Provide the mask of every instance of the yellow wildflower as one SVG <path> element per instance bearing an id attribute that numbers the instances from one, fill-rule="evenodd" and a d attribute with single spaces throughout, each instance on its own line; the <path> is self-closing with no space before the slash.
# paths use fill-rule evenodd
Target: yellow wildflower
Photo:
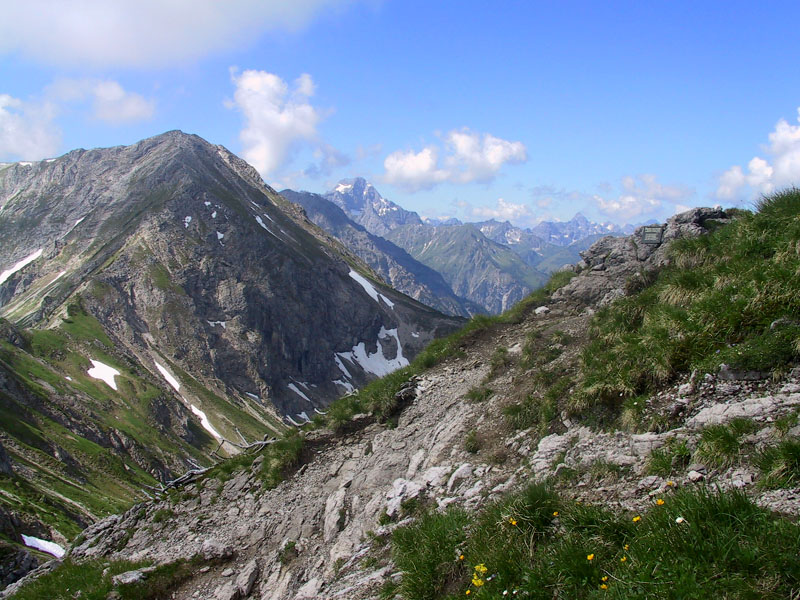
<path id="1" fill-rule="evenodd" d="M 670 487 L 674 487 L 675 486 L 675 482 L 670 480 L 666 482 L 666 485 Z"/>
<path id="2" fill-rule="evenodd" d="M 475 566 L 474 569 L 476 573 L 480 573 L 483 574 L 487 572 L 488 570 L 486 566 L 485 568 L 485 564 L 482 563 Z"/>
<path id="3" fill-rule="evenodd" d="M 463 554 L 460 554 L 458 558 L 458 560 L 463 561 L 465 557 Z"/>
<path id="4" fill-rule="evenodd" d="M 469 590 L 466 590 L 465 595 L 469 595 L 471 594 L 471 590 L 467 589 Z"/>
<path id="5" fill-rule="evenodd" d="M 620 560 L 621 563 L 623 563 L 627 561 L 627 557 L 625 556 L 623 556 Z"/>
<path id="6" fill-rule="evenodd" d="M 607 582 L 609 578 L 607 575 L 605 577 L 604 575 L 601 579 L 602 582 Z"/>
<path id="7" fill-rule="evenodd" d="M 606 590 L 608 589 L 608 585 L 604 583 L 599 586 L 600 588 L 601 589 Z"/>
<path id="8" fill-rule="evenodd" d="M 632 518 L 633 522 L 639 522 L 641 520 L 641 516 L 637 515 Z"/>
<path id="9" fill-rule="evenodd" d="M 517 525 L 517 521 L 513 518 L 509 518 L 509 522 L 512 526 L 516 526 Z"/>
<path id="10" fill-rule="evenodd" d="M 595 556 L 594 553 L 592 553 L 587 555 L 587 559 L 588 561 L 592 561 L 593 560 Z"/>
<path id="11" fill-rule="evenodd" d="M 624 550 L 627 550 L 625 551 L 629 550 L 629 544 L 625 544 L 624 546 Z"/>
<path id="12" fill-rule="evenodd" d="M 473 577 L 472 582 L 472 584 L 476 587 L 480 587 L 484 585 L 484 581 L 483 580 L 479 578 Z"/>
<path id="13" fill-rule="evenodd" d="M 554 517 L 556 517 L 560 514 L 559 513 L 558 511 L 554 511 L 553 514 Z"/>
<path id="14" fill-rule="evenodd" d="M 664 504 L 664 500 L 660 498 L 659 497 L 656 501 L 656 505 L 661 506 Z"/>

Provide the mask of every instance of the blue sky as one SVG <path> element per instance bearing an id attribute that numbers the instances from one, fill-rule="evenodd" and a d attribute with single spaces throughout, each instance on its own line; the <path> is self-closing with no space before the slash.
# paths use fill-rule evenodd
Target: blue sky
<path id="1" fill-rule="evenodd" d="M 592 219 L 622 223 L 664 218 L 685 207 L 714 204 L 747 205 L 762 194 L 800 181 L 800 48 L 795 31 L 800 5 L 787 2 L 519 2 L 383 0 L 295 0 L 291 2 L 188 0 L 80 0 L 67 4 L 56 0 L 0 0 L 4 20 L 0 24 L 0 160 L 38 160 L 74 149 L 126 144 L 172 129 L 181 129 L 226 146 L 252 163 L 272 186 L 323 192 L 345 177 L 364 176 L 372 181 L 385 197 L 426 216 L 456 216 L 464 220 L 505 219 L 526 227 L 542 219 L 568 219 L 579 210 Z"/>

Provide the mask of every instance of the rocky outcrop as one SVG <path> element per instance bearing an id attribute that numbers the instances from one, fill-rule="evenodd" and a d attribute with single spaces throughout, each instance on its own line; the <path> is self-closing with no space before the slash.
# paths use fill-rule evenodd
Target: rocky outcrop
<path id="1" fill-rule="evenodd" d="M 263 183 L 251 167 L 221 147 L 179 132 L 170 132 L 127 147 L 73 152 L 49 162 L 7 167 L 0 174 L 0 225 L 7 234 L 0 252 L 0 265 L 14 265 L 42 250 L 39 256 L 10 275 L 0 287 L 7 296 L 1 314 L 14 321 L 30 325 L 63 316 L 64 307 L 79 294 L 82 306 L 102 323 L 107 332 L 160 379 L 153 362 L 170 363 L 207 386 L 221 386 L 227 395 L 250 395 L 286 414 L 310 413 L 352 387 L 359 387 L 386 367 L 381 362 L 408 360 L 435 336 L 450 331 L 459 324 L 370 280 L 370 270 L 295 211 L 290 204 Z M 397 331 L 388 339 L 380 332 Z M 346 360 L 345 374 L 337 360 Z"/>
<path id="2" fill-rule="evenodd" d="M 645 227 L 638 227 L 632 235 L 625 237 L 605 237 L 595 243 L 587 250 L 581 253 L 582 259 L 575 267 L 580 275 L 556 293 L 555 300 L 571 298 L 588 305 L 604 306 L 626 293 L 626 285 L 638 290 L 645 284 L 637 285 L 636 279 L 646 278 L 648 273 L 669 264 L 669 242 L 681 238 L 694 237 L 707 233 L 711 224 L 724 224 L 730 219 L 722 209 L 696 208 L 672 217 L 662 226 L 660 240 L 654 243 L 646 243 L 644 239 Z"/>
<path id="3" fill-rule="evenodd" d="M 389 232 L 397 227 L 404 225 L 421 225 L 422 221 L 417 213 L 406 210 L 394 203 L 382 197 L 373 185 L 362 178 L 358 177 L 350 180 L 343 180 L 332 190 L 324 194 L 325 198 L 339 207 L 357 223 L 361 225 L 372 234 L 383 237 Z"/>
<path id="4" fill-rule="evenodd" d="M 463 319 L 446 316 L 386 286 L 363 261 L 306 218 L 302 211 L 267 186 L 254 169 L 225 149 L 176 130 L 126 147 L 74 151 L 53 160 L 0 166 L 0 360 L 0 408 L 3 414 L 0 472 L 17 479 L 0 503 L 26 514 L 57 512 L 72 528 L 65 536 L 130 502 L 146 497 L 146 485 L 165 483 L 198 464 L 208 465 L 219 455 L 234 455 L 245 442 L 278 435 L 309 420 L 333 400 L 392 370 L 407 365 L 428 342 L 459 327 Z M 57 539 L 58 532 L 48 530 L 42 539 Z M 65 484 L 52 490 L 54 478 Z"/>
<path id="5" fill-rule="evenodd" d="M 581 501 L 596 502 L 599 496 L 609 505 L 639 511 L 673 487 L 713 484 L 747 491 L 758 503 L 785 511 L 796 511 L 800 490 L 769 491 L 758 487 L 758 473 L 741 465 L 722 469 L 696 463 L 679 466 L 671 478 L 649 475 L 648 462 L 652 452 L 679 441 L 694 450 L 705 426 L 746 414 L 758 424 L 752 440 L 774 440 L 774 423 L 800 406 L 800 371 L 781 382 L 761 381 L 738 384 L 737 388 L 711 374 L 696 381 L 691 392 L 684 381 L 648 400 L 646 411 L 670 413 L 675 402 L 685 400 L 686 410 L 672 428 L 658 432 L 599 431 L 565 420 L 564 430 L 540 438 L 533 430 L 515 432 L 503 427 L 502 410 L 522 373 L 512 369 L 491 383 L 496 394 L 481 404 L 465 400 L 466 393 L 485 379 L 490 349 L 478 343 L 465 347 L 466 356 L 428 372 L 418 381 L 415 400 L 401 413 L 396 428 L 388 429 L 374 424 L 341 438 L 324 432 L 311 432 L 306 441 L 314 450 L 312 459 L 276 489 L 262 492 L 255 473 L 258 464 L 219 487 L 193 484 L 182 491 L 186 501 L 176 504 L 166 501 L 140 506 L 87 530 L 85 542 L 71 551 L 75 560 L 104 557 L 168 561 L 176 559 L 176 548 L 168 540 L 182 539 L 181 556 L 223 557 L 223 562 L 180 590 L 175 598 L 230 598 L 236 589 L 235 581 L 249 581 L 255 564 L 260 566 L 249 597 L 280 599 L 375 599 L 385 581 L 397 575 L 383 548 L 390 531 L 412 519 L 417 507 L 459 505 L 474 509 L 531 481 L 560 476 L 565 483 L 564 492 Z M 508 328 L 500 343 L 513 348 L 532 331 L 556 326 L 580 332 L 587 319 L 560 304 L 530 319 L 523 327 Z M 469 453 L 463 441 L 471 431 L 477 432 L 485 445 L 476 453 Z M 175 513 L 171 519 L 154 525 L 151 515 L 168 507 Z M 208 547 L 228 549 L 208 554 Z"/>
<path id="6" fill-rule="evenodd" d="M 289 478 L 272 490 L 264 490 L 258 478 L 260 460 L 225 481 L 196 482 L 182 489 L 179 500 L 165 498 L 143 504 L 94 525 L 85 531 L 85 540 L 70 551 L 74 560 L 117 558 L 163 562 L 196 555 L 206 562 L 196 575 L 173 592 L 173 598 L 263 598 L 293 600 L 306 598 L 359 600 L 378 598 L 385 582 L 399 577 L 386 544 L 392 531 L 413 519 L 421 506 L 439 510 L 452 505 L 475 509 L 533 481 L 551 479 L 568 498 L 640 511 L 674 488 L 709 485 L 742 490 L 763 507 L 797 515 L 800 488 L 767 489 L 759 484 L 764 475 L 744 461 L 714 466 L 696 452 L 708 427 L 746 418 L 750 424 L 743 442 L 757 454 L 777 441 L 800 436 L 795 414 L 800 404 L 800 370 L 794 369 L 781 380 L 721 377 L 718 373 L 694 373 L 641 401 L 642 432 L 596 429 L 573 421 L 567 412 L 555 416 L 544 431 L 539 427 L 514 432 L 505 416 L 508 406 L 525 398 L 538 368 L 523 360 L 525 346 L 536 340 L 573 338 L 576 342 L 545 365 L 555 373 L 576 356 L 591 316 L 585 305 L 566 295 L 560 300 L 528 312 L 521 324 L 504 325 L 463 338 L 458 354 L 402 387 L 405 407 L 391 426 L 381 426 L 364 415 L 342 436 L 320 430 L 306 432 L 306 460 Z M 652 474 L 651 462 L 662 450 L 679 446 L 686 449 L 666 466 L 670 476 Z M 508 361 L 492 370 L 491 391 L 479 401 L 469 392 L 485 385 L 497 348 L 505 348 Z M 607 253 L 602 263 L 611 271 L 627 263 Z M 691 216 L 684 224 L 689 231 L 697 222 Z M 655 249 L 639 263 L 664 251 Z"/>

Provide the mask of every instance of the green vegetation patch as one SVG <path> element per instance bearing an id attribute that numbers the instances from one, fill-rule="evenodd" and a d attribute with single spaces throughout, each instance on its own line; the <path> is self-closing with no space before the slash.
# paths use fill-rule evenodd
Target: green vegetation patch
<path id="1" fill-rule="evenodd" d="M 169 593 L 184 581 L 191 578 L 200 563 L 199 559 L 177 561 L 159 566 L 146 572 L 146 577 L 142 582 L 114 587 L 112 583 L 113 576 L 129 571 L 148 567 L 148 563 L 124 561 L 93 561 L 77 563 L 68 558 L 54 570 L 41 576 L 24 586 L 13 596 L 15 600 L 71 600 L 78 597 L 82 600 L 106 600 L 112 591 L 116 591 L 120 600 L 154 600 L 169 597 Z"/>
<path id="2" fill-rule="evenodd" d="M 474 516 L 453 508 L 444 513 L 430 512 L 392 534 L 394 561 L 404 574 L 398 592 L 406 599 L 502 598 L 517 597 L 550 600 L 557 598 L 675 599 L 708 597 L 710 591 L 720 598 L 788 599 L 800 587 L 800 526 L 754 505 L 741 491 L 715 492 L 704 489 L 682 490 L 653 500 L 653 506 L 640 514 L 616 512 L 597 506 L 566 500 L 544 484 L 535 484 L 515 495 L 490 505 Z"/>
<path id="3" fill-rule="evenodd" d="M 582 354 L 583 384 L 574 398 L 572 407 L 576 412 L 602 403 L 617 408 L 624 399 L 650 392 L 671 381 L 680 373 L 694 369 L 713 373 L 723 362 L 739 370 L 781 372 L 800 357 L 800 277 L 800 190 L 792 189 L 763 199 L 754 214 L 736 210 L 734 222 L 697 238 L 676 240 L 670 247 L 672 264 L 651 278 L 653 283 L 599 312 L 593 322 L 590 342 Z"/>
<path id="4" fill-rule="evenodd" d="M 754 461 L 762 476 L 760 485 L 767 488 L 786 488 L 800 485 L 800 440 L 794 439 L 786 439 L 774 446 L 766 447 L 757 454 Z"/>
<path id="5" fill-rule="evenodd" d="M 287 475 L 290 471 L 299 465 L 304 447 L 304 439 L 297 430 L 289 430 L 284 436 L 266 448 L 260 470 L 260 476 L 266 488 L 270 489 L 276 487 Z"/>

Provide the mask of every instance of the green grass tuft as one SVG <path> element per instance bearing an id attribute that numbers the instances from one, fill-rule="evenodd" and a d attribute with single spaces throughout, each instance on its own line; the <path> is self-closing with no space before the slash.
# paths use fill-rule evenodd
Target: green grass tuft
<path id="1" fill-rule="evenodd" d="M 800 526 L 756 506 L 741 491 L 715 492 L 703 489 L 682 490 L 654 501 L 651 508 L 640 514 L 615 512 L 601 507 L 563 500 L 545 485 L 534 485 L 503 501 L 489 505 L 476 515 L 456 512 L 426 514 L 413 524 L 396 530 L 393 535 L 394 561 L 404 574 L 399 588 L 403 598 L 444 599 L 471 597 L 484 599 L 514 597 L 545 599 L 560 598 L 672 599 L 708 597 L 709 592 L 722 598 L 790 599 L 800 585 Z"/>
<path id="2" fill-rule="evenodd" d="M 800 484 L 800 440 L 794 439 L 786 439 L 775 445 L 763 449 L 755 456 L 755 463 L 762 476 L 760 485 L 767 488 L 778 488 L 793 487 Z"/>

